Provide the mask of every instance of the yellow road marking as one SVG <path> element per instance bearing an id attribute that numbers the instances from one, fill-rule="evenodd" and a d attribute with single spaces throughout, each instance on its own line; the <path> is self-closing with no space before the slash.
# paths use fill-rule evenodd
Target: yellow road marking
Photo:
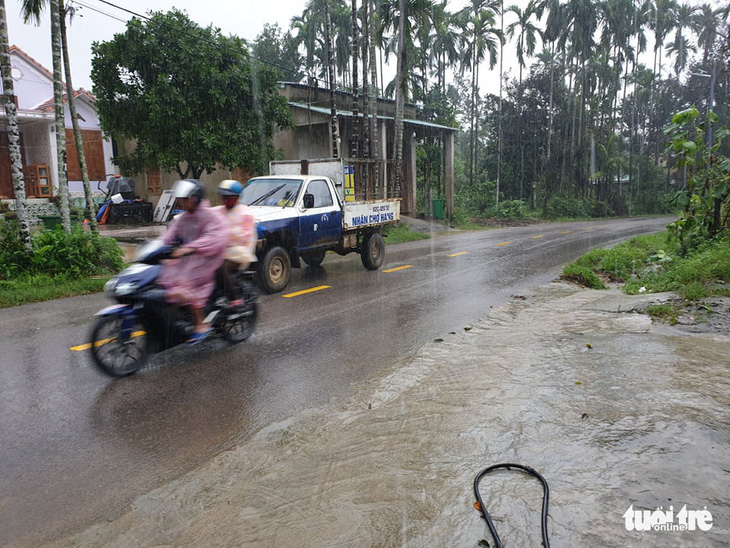
<path id="1" fill-rule="evenodd" d="M 561 234 L 568 234 L 572 232 L 573 231 L 568 230 L 566 231 L 561 231 Z"/>
<path id="2" fill-rule="evenodd" d="M 81 351 L 89 349 L 92 347 L 92 343 L 88 343 L 79 345 L 70 348 L 71 351 Z M 94 346 L 98 347 L 108 343 L 117 339 L 115 336 L 110 338 L 104 339 L 94 342 Z M 136 337 L 141 336 L 146 334 L 145 330 L 142 330 L 131 333 L 130 337 Z"/>
<path id="3" fill-rule="evenodd" d="M 532 239 L 539 239 L 544 238 L 544 235 L 535 235 L 537 236 L 533 236 Z"/>
<path id="4" fill-rule="evenodd" d="M 464 255 L 470 253 L 467 251 L 461 251 L 463 252 L 459 252 L 448 255 L 450 257 L 454 257 Z"/>
<path id="5" fill-rule="evenodd" d="M 389 273 L 393 272 L 410 268 L 414 266 L 415 265 L 406 265 L 398 267 L 397 267 L 385 270 L 382 271 L 385 273 Z"/>
<path id="6" fill-rule="evenodd" d="M 296 292 L 281 296 L 285 298 L 290 298 L 318 291 L 332 287 L 327 285 L 323 285 L 312 288 Z"/>
<path id="7" fill-rule="evenodd" d="M 511 245 L 511 242 L 507 241 L 508 242 L 503 242 L 495 245 L 500 246 Z"/>
<path id="8" fill-rule="evenodd" d="M 586 231 L 590 231 L 593 229 L 591 228 L 585 228 L 582 230 Z"/>

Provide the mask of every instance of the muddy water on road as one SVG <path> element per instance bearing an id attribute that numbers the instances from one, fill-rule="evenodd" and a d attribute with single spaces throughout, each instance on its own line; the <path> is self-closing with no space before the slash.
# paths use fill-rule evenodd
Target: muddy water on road
<path id="1" fill-rule="evenodd" d="M 541 471 L 551 487 L 549 530 L 551 546 L 723 546 L 730 537 L 730 433 L 730 384 L 727 373 L 730 337 L 686 334 L 652 328 L 648 316 L 617 312 L 620 295 L 550 284 L 495 311 L 487 320 L 425 346 L 414 358 L 393 366 L 389 375 L 358 386 L 357 396 L 320 407 L 264 429 L 253 438 L 175 482 L 139 498 L 127 514 L 110 523 L 100 524 L 57 545 L 108 546 L 200 545 L 297 546 L 476 546 L 480 539 L 492 540 L 482 519 L 473 508 L 472 480 L 483 467 L 502 462 L 518 462 Z M 514 471 L 487 476 L 481 483 L 482 496 L 506 546 L 539 546 L 542 491 L 537 481 Z M 635 510 L 707 508 L 713 519 L 712 530 L 679 532 L 627 531 L 623 516 L 632 504 Z"/>

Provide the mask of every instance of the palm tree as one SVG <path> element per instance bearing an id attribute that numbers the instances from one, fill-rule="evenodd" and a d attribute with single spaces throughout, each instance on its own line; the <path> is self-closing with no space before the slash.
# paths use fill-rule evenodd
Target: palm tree
<path id="1" fill-rule="evenodd" d="M 433 24 L 432 33 L 430 38 L 431 68 L 435 69 L 435 73 L 437 78 L 437 88 L 444 94 L 446 87 L 446 68 L 458 59 L 458 53 L 457 49 L 459 36 L 455 23 L 454 16 L 446 10 L 447 4 L 447 0 L 442 0 L 441 3 L 435 5 L 433 17 Z"/>
<path id="2" fill-rule="evenodd" d="M 650 26 L 654 32 L 654 67 L 655 79 L 652 85 L 652 96 L 650 102 L 655 107 L 658 102 L 655 97 L 656 89 L 656 80 L 661 80 L 662 66 L 662 54 L 665 40 L 668 34 L 673 28 L 676 20 L 675 15 L 678 5 L 675 0 L 654 0 L 652 18 L 650 22 Z M 658 164 L 659 150 L 659 139 L 656 139 L 655 153 L 654 154 L 655 164 Z M 659 120 L 655 120 L 655 125 L 654 129 L 658 131 Z"/>
<path id="3" fill-rule="evenodd" d="M 404 67 L 406 59 L 406 46 L 405 23 L 406 18 L 405 0 L 399 0 L 398 35 L 398 48 L 396 78 L 396 89 L 395 93 L 396 101 L 395 119 L 394 142 L 394 158 L 396 167 L 395 174 L 395 195 L 400 195 L 402 176 L 402 163 L 404 104 L 405 97 L 407 93 L 404 74 Z"/>
<path id="4" fill-rule="evenodd" d="M 306 65 L 311 71 L 310 76 L 324 79 L 327 83 L 327 87 L 332 88 L 336 85 L 336 72 L 344 76 L 349 71 L 351 24 L 350 9 L 343 0 L 309 0 L 300 16 L 292 17 L 291 27 L 293 32 L 294 45 L 303 47 L 305 51 Z M 328 31 L 327 15 L 329 15 L 332 47 L 332 67 L 329 61 L 326 36 Z M 330 81 L 330 68 L 334 69 L 335 77 Z"/>
<path id="5" fill-rule="evenodd" d="M 692 28 L 697 35 L 697 42 L 699 47 L 703 48 L 703 65 L 708 67 L 709 56 L 718 34 L 718 30 L 721 26 L 723 15 L 723 8 L 714 9 L 710 4 L 702 4 L 694 15 L 692 24 Z M 727 11 L 724 16 L 727 17 Z"/>
<path id="6" fill-rule="evenodd" d="M 59 0 L 60 6 L 60 17 L 61 15 L 60 27 L 64 66 L 66 79 L 66 89 L 69 112 L 71 118 L 76 149 L 77 150 L 86 204 L 86 215 L 88 218 L 91 231 L 97 233 L 96 211 L 90 184 L 82 137 L 78 121 L 74 91 L 72 80 L 69 50 L 67 36 L 67 28 L 65 22 L 66 15 L 69 15 L 69 23 L 73 17 L 75 10 L 73 7 L 64 5 L 64 0 Z"/>
<path id="7" fill-rule="evenodd" d="M 521 89 L 522 77 L 522 70 L 526 66 L 525 59 L 525 55 L 529 56 L 533 55 L 536 47 L 537 37 L 542 35 L 542 31 L 531 20 L 536 13 L 537 6 L 535 0 L 530 0 L 528 4 L 524 10 L 520 9 L 518 5 L 513 5 L 507 8 L 506 13 L 514 13 L 518 20 L 508 25 L 506 32 L 506 37 L 513 38 L 517 34 L 516 52 L 518 61 L 519 73 L 519 86 Z"/>
<path id="8" fill-rule="evenodd" d="M 60 203 L 61 221 L 63 228 L 67 233 L 71 232 L 68 183 L 66 169 L 66 152 L 65 121 L 63 99 L 62 68 L 61 36 L 60 29 L 61 23 L 60 0 L 50 0 L 53 75 L 54 103 L 58 172 L 59 193 Z"/>
<path id="9" fill-rule="evenodd" d="M 587 64 L 594 50 L 594 42 L 593 38 L 596 31 L 598 18 L 596 5 L 590 0 L 569 0 L 566 6 L 566 20 L 569 30 L 567 37 L 570 41 L 570 52 L 576 73 L 574 84 L 574 91 L 580 86 L 580 98 L 578 102 L 574 101 L 572 124 L 571 154 L 574 159 L 575 179 L 580 185 L 586 181 L 585 172 L 584 136 L 585 130 L 586 101 L 588 90 L 588 75 Z"/>
<path id="10" fill-rule="evenodd" d="M 530 0 L 525 9 L 521 10 L 517 5 L 513 5 L 507 8 L 507 13 L 513 13 L 518 17 L 516 21 L 507 26 L 506 35 L 512 39 L 517 33 L 517 41 L 516 50 L 519 70 L 518 97 L 520 104 L 522 100 L 522 72 L 525 65 L 525 55 L 530 56 L 534 54 L 537 36 L 541 36 L 541 31 L 531 20 L 536 13 L 536 4 L 535 0 Z M 520 199 L 523 199 L 524 169 L 524 148 L 522 140 L 522 127 L 519 133 L 520 139 L 519 146 L 521 155 L 520 172 Z M 520 115 L 520 125 L 522 125 L 522 116 Z M 517 107 L 521 111 L 521 104 Z"/>
<path id="11" fill-rule="evenodd" d="M 70 59 L 68 51 L 67 32 L 65 20 L 67 14 L 72 19 L 75 11 L 73 7 L 66 7 L 63 0 L 50 0 L 51 8 L 52 41 L 54 65 L 54 101 L 58 101 L 56 90 L 57 84 L 56 80 L 57 76 L 61 86 L 61 97 L 60 101 L 61 119 L 63 119 L 63 104 L 62 77 L 55 64 L 57 55 L 62 55 L 66 79 L 66 93 L 80 167 L 87 208 L 87 213 L 92 231 L 96 232 L 97 228 L 94 203 L 90 185 L 82 138 L 78 122 L 75 101 L 75 94 L 72 82 Z M 68 190 L 65 169 L 65 122 L 59 125 L 58 112 L 56 126 L 63 129 L 57 131 L 57 146 L 61 146 L 60 134 L 63 133 L 62 137 L 63 147 L 59 153 L 59 185 L 62 219 L 66 219 L 68 212 Z M 47 0 L 23 0 L 21 11 L 24 21 L 40 24 L 41 14 L 45 7 Z M 54 7 L 54 2 L 58 2 L 58 27 L 56 27 Z M 64 221 L 64 228 L 70 232 L 70 214 L 67 227 Z M 60 42 L 60 50 L 56 51 L 56 42 Z M 55 32 L 60 33 L 57 38 Z M 64 193 L 66 205 L 64 207 Z"/>
<path id="12" fill-rule="evenodd" d="M 478 95 L 478 81 L 479 67 L 486 57 L 489 56 L 489 68 L 493 70 L 497 60 L 497 40 L 502 41 L 502 33 L 495 25 L 495 12 L 497 4 L 494 0 L 471 0 L 471 4 L 461 10 L 458 14 L 464 33 L 462 37 L 462 48 L 461 71 L 469 70 L 471 74 L 470 131 L 469 178 L 473 186 L 476 164 L 476 118 Z"/>
<path id="13" fill-rule="evenodd" d="M 23 173 L 19 131 L 10 59 L 5 4 L 5 0 L 0 0 L 0 73 L 2 77 L 9 150 L 15 202 L 15 208 L 25 249 L 31 253 L 31 244 L 30 229 L 27 217 L 25 187 Z"/>
<path id="14" fill-rule="evenodd" d="M 695 46 L 691 44 L 684 33 L 693 28 L 693 22 L 700 7 L 690 5 L 685 3 L 678 6 L 676 10 L 675 33 L 674 39 L 668 47 L 668 52 L 675 55 L 675 69 L 676 79 L 679 81 L 680 72 L 686 67 L 688 59 L 688 51 L 695 52 L 696 50 Z"/>
<path id="15" fill-rule="evenodd" d="M 544 11 L 547 10 L 547 18 L 542 37 L 544 43 L 550 43 L 550 59 L 549 72 L 550 76 L 548 112 L 548 124 L 545 168 L 543 169 L 544 177 L 543 183 L 545 190 L 545 196 L 547 201 L 547 178 L 551 162 L 553 122 L 554 76 L 556 64 L 556 44 L 560 38 L 563 31 L 563 17 L 564 11 L 559 0 L 544 0 L 536 6 L 536 15 L 541 19 Z"/>
<path id="16" fill-rule="evenodd" d="M 414 41 L 414 37 L 424 36 L 418 30 L 430 26 L 434 5 L 432 0 L 385 0 L 378 5 L 378 12 L 380 19 L 380 26 L 377 33 L 380 39 L 384 39 L 384 33 L 390 30 L 394 31 L 387 49 L 397 52 L 396 76 L 394 80 L 396 106 L 393 151 L 393 157 L 396 163 L 395 184 L 396 193 L 400 191 L 403 138 L 403 126 L 404 104 L 405 100 L 408 96 L 408 74 L 415 75 L 410 64 L 417 58 L 418 47 Z M 411 86 L 415 93 L 415 82 L 411 82 Z"/>

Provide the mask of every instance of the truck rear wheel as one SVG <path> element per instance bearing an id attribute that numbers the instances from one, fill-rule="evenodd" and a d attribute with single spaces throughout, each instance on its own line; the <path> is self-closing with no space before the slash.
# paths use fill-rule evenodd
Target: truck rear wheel
<path id="1" fill-rule="evenodd" d="M 363 266 L 369 270 L 378 270 L 383 263 L 385 255 L 385 246 L 383 236 L 378 232 L 372 232 L 363 238 L 363 240 L 360 253 Z"/>
<path id="2" fill-rule="evenodd" d="M 288 285 L 291 274 L 291 261 L 289 255 L 284 248 L 277 246 L 270 249 L 266 252 L 260 265 L 259 274 L 263 287 L 267 293 L 276 293 L 281 291 Z"/>

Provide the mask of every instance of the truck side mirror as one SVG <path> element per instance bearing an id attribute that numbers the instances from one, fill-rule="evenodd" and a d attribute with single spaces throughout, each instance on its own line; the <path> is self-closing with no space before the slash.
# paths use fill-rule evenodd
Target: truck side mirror
<path id="1" fill-rule="evenodd" d="M 314 195 L 309 193 L 305 193 L 303 197 L 303 205 L 305 209 L 313 208 L 314 206 Z"/>

